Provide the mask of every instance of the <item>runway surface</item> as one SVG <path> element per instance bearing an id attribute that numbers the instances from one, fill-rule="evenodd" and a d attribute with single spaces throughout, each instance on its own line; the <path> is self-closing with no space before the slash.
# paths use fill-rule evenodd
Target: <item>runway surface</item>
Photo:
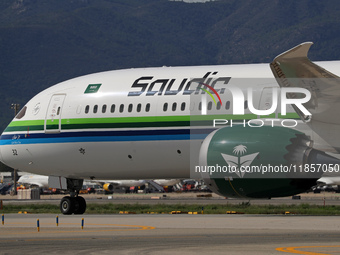
<path id="1" fill-rule="evenodd" d="M 0 225 L 0 254 L 175 254 L 277 254 L 340 254 L 340 224 L 339 217 L 333 216 L 296 216 L 288 215 L 284 216 L 216 215 L 175 215 L 163 214 L 147 215 L 106 215 L 58 216 L 59 223 L 56 227 L 56 215 L 44 214 L 5 214 L 4 219 L 4 225 Z M 38 233 L 37 224 L 37 219 L 39 219 L 40 228 Z M 82 218 L 84 218 L 84 226 L 81 230 Z"/>

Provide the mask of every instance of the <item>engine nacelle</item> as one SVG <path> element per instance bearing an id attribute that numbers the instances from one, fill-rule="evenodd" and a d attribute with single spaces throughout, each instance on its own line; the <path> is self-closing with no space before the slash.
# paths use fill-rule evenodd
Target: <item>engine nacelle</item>
<path id="1" fill-rule="evenodd" d="M 103 185 L 103 189 L 106 191 L 112 192 L 114 190 L 114 186 L 110 183 L 106 183 Z"/>
<path id="2" fill-rule="evenodd" d="M 223 196 L 230 197 L 253 198 L 266 198 L 287 196 L 297 194 L 307 190 L 316 184 L 316 180 L 322 176 L 323 172 L 316 172 L 304 171 L 304 167 L 309 164 L 322 163 L 335 163 L 339 164 L 339 160 L 329 156 L 323 152 L 313 149 L 311 139 L 303 133 L 289 128 L 265 126 L 259 127 L 245 127 L 241 125 L 239 126 L 227 127 L 216 130 L 206 137 L 200 149 L 200 172 L 205 183 L 215 192 Z"/>

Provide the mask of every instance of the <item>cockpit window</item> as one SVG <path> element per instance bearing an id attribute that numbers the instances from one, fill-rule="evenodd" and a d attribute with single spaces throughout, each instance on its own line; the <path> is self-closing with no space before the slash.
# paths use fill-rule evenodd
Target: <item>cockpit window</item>
<path id="1" fill-rule="evenodd" d="M 20 119 L 24 117 L 27 109 L 27 106 L 24 106 L 16 116 L 15 118 L 18 119 Z"/>

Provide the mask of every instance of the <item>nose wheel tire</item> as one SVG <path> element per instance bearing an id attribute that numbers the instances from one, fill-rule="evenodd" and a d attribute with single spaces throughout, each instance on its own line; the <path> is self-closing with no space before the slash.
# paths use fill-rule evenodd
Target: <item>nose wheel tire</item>
<path id="1" fill-rule="evenodd" d="M 74 198 L 75 199 L 75 203 L 74 214 L 84 214 L 84 213 L 86 210 L 86 202 L 84 198 L 79 196 Z"/>
<path id="2" fill-rule="evenodd" d="M 61 199 L 60 205 L 60 209 L 63 214 L 68 215 L 72 214 L 74 211 L 75 205 L 74 198 L 70 197 L 71 196 L 66 196 Z"/>
<path id="3" fill-rule="evenodd" d="M 86 210 L 86 202 L 84 198 L 82 197 L 74 197 L 66 196 L 61 199 L 60 206 L 61 213 L 65 214 L 63 215 L 78 214 L 83 214 Z"/>

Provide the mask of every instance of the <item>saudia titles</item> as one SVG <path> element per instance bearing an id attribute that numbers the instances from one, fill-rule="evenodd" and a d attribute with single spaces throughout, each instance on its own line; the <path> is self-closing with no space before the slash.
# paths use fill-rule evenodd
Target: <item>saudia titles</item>
<path id="1" fill-rule="evenodd" d="M 222 105 L 220 96 L 225 95 L 227 90 L 231 93 L 232 111 L 232 115 L 244 115 L 245 111 L 244 102 L 247 101 L 248 110 L 253 114 L 260 116 L 266 116 L 274 113 L 279 105 L 279 97 L 280 99 L 281 116 L 287 116 L 287 105 L 293 105 L 306 116 L 311 116 L 311 113 L 302 105 L 311 99 L 311 93 L 307 89 L 295 87 L 277 88 L 279 87 L 271 87 L 272 100 L 271 107 L 265 110 L 259 110 L 254 107 L 253 92 L 254 88 L 251 86 L 246 89 L 246 91 L 235 85 L 230 84 L 231 77 L 215 77 L 219 72 L 208 72 L 201 78 L 184 78 L 179 84 L 177 89 L 174 89 L 176 79 L 164 79 L 162 78 L 154 80 L 154 76 L 143 76 L 135 80 L 130 88 L 135 89 L 129 92 L 127 96 L 149 96 L 194 95 L 200 95 L 209 94 L 217 106 L 216 100 L 212 97 L 214 93 Z M 247 125 L 251 127 L 259 127 L 265 124 L 273 127 L 278 120 L 272 119 L 264 120 L 254 119 L 247 121 L 243 120 L 243 125 Z M 213 127 L 220 125 L 233 125 L 232 120 L 222 119 L 213 119 Z M 281 121 L 281 126 L 286 127 L 294 127 L 298 124 L 295 120 L 285 119 Z M 304 95 L 304 97 L 294 98 L 286 98 L 291 93 Z M 204 101 L 201 108 L 201 114 L 206 116 L 206 106 Z M 223 88 L 215 88 L 217 84 Z M 245 97 L 245 91 L 247 95 Z"/>

